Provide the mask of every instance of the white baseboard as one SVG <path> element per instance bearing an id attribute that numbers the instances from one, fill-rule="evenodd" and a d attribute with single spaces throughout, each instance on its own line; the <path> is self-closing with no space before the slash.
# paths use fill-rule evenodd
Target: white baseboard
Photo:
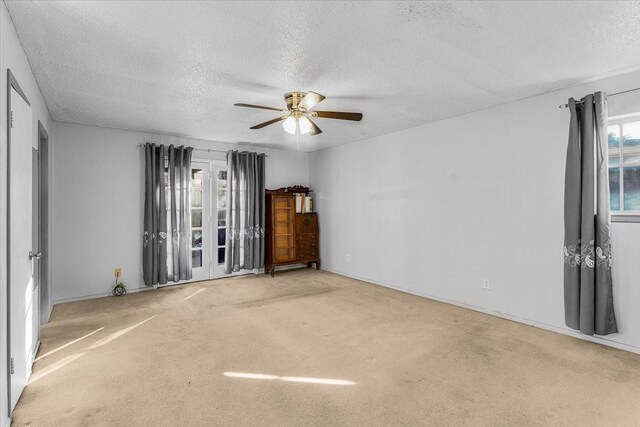
<path id="1" fill-rule="evenodd" d="M 76 297 L 60 299 L 52 301 L 52 306 L 64 303 L 80 301 L 93 299 L 113 296 L 111 292 L 105 292 L 105 293 L 85 295 L 85 296 Z M 127 288 L 127 294 L 140 292 L 152 290 L 156 289 L 156 287 L 143 287 L 141 288 L 137 288 L 131 289 Z"/>
<path id="2" fill-rule="evenodd" d="M 276 274 L 279 271 L 283 271 L 299 269 L 304 269 L 308 268 L 305 263 L 300 263 L 302 264 L 294 264 L 278 266 L 278 270 L 276 270 Z M 264 269 L 263 268 L 262 273 L 264 273 Z"/>
<path id="3" fill-rule="evenodd" d="M 50 318 L 53 306 L 50 300 L 47 306 L 47 311 L 44 315 L 40 320 L 41 325 L 48 323 Z"/>
<path id="4" fill-rule="evenodd" d="M 127 294 L 147 291 L 177 286 L 185 285 L 214 280 L 224 279 L 230 277 L 252 274 L 257 274 L 261 271 L 264 272 L 264 270 L 254 270 L 252 271 L 244 271 L 233 273 L 227 276 L 213 279 L 195 280 L 185 280 L 177 282 L 169 282 L 163 285 L 156 285 L 148 287 L 144 286 L 145 287 L 133 288 L 134 289 L 127 288 Z M 94 299 L 113 296 L 111 292 L 105 292 L 107 293 L 93 294 L 69 298 L 59 299 L 52 302 L 52 306 L 59 304 Z M 53 307 L 52 307 L 49 314 L 51 313 Z"/>
<path id="5" fill-rule="evenodd" d="M 315 266 L 311 268 L 307 267 L 306 263 L 299 263 L 297 264 L 291 264 L 283 265 L 275 267 L 276 269 L 274 274 L 287 271 L 294 270 L 307 269 L 311 269 L 315 270 Z M 261 274 L 265 274 L 265 268 L 259 270 L 257 271 Z"/>
<path id="6" fill-rule="evenodd" d="M 33 352 L 30 356 L 30 363 L 33 364 L 34 362 L 40 346 L 40 340 L 37 341 L 39 342 L 37 342 Z"/>
<path id="7" fill-rule="evenodd" d="M 40 340 L 39 339 L 34 348 L 34 351 L 29 355 L 29 359 L 27 362 L 28 371 L 27 376 L 27 383 L 33 371 L 33 365 L 35 362 L 36 356 L 39 349 L 40 344 Z"/>
<path id="8" fill-rule="evenodd" d="M 634 346 L 609 339 L 595 336 L 585 335 L 571 329 L 548 324 L 541 322 L 491 310 L 459 302 L 420 292 L 357 276 L 329 269 L 323 268 L 323 270 L 329 272 L 395 290 L 421 297 L 472 310 L 508 320 L 569 336 L 583 340 L 634 353 L 640 354 L 640 347 Z"/>
<path id="9" fill-rule="evenodd" d="M 3 420 L 2 427 L 10 427 L 11 423 L 11 419 L 10 417 Z"/>

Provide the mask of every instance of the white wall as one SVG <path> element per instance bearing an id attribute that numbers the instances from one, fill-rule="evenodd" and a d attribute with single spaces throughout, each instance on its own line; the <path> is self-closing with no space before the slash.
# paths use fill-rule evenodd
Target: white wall
<path id="1" fill-rule="evenodd" d="M 321 257 L 326 269 L 419 294 L 517 318 L 522 321 L 569 333 L 564 325 L 563 302 L 563 200 L 564 168 L 569 112 L 557 108 L 571 96 L 578 97 L 600 89 L 611 93 L 637 87 L 640 80 L 640 71 L 430 124 L 313 153 L 310 158 L 310 183 L 315 190 L 321 228 Z M 621 333 L 606 338 L 640 351 L 640 262 L 640 224 L 613 224 L 614 277 L 614 297 Z M 636 94 L 609 98 L 610 115 L 640 110 L 640 96 Z M 482 290 L 482 281 L 485 277 L 491 280 L 491 291 Z"/>
<path id="2" fill-rule="evenodd" d="M 144 150 L 137 145 L 150 142 L 226 150 L 235 149 L 264 152 L 270 156 L 266 159 L 266 186 L 272 188 L 297 184 L 308 185 L 308 153 L 270 149 L 262 150 L 255 146 L 237 145 L 65 123 L 55 122 L 56 143 L 53 149 L 53 196 L 52 243 L 55 256 L 52 260 L 52 301 L 59 301 L 97 295 L 106 295 L 112 288 L 114 267 L 123 267 L 123 281 L 129 290 L 144 288 L 142 273 L 142 248 L 144 189 Z M 193 158 L 225 160 L 225 154 L 195 151 Z"/>
<path id="3" fill-rule="evenodd" d="M 0 183 L 0 256 L 0 426 L 8 422 L 7 383 L 7 336 L 6 332 L 7 310 L 7 280 L 6 273 L 7 245 L 6 236 L 7 188 L 6 183 L 7 157 L 7 69 L 10 69 L 30 102 L 33 115 L 33 139 L 38 137 L 37 123 L 39 119 L 49 134 L 50 143 L 53 143 L 52 121 L 42 96 L 7 11 L 4 1 L 0 5 Z M 24 173 L 31 174 L 31 170 Z"/>

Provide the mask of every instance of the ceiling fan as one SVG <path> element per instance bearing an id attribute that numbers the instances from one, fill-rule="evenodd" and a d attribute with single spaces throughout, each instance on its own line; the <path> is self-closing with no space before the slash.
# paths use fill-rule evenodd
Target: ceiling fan
<path id="1" fill-rule="evenodd" d="M 285 131 L 291 134 L 304 134 L 315 135 L 323 133 L 310 118 L 324 118 L 356 121 L 360 121 L 363 116 L 361 113 L 328 111 L 311 111 L 315 106 L 325 99 L 323 95 L 310 91 L 308 92 L 290 92 L 285 94 L 284 98 L 287 104 L 287 109 L 283 109 L 243 103 L 236 103 L 235 106 L 254 108 L 285 112 L 286 114 L 271 120 L 253 126 L 249 129 L 259 129 L 278 122 L 283 121 L 282 125 Z"/>

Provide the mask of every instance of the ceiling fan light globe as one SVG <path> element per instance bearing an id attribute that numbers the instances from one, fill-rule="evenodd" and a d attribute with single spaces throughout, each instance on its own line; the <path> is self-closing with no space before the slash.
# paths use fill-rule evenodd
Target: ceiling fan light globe
<path id="1" fill-rule="evenodd" d="M 311 132 L 312 128 L 312 122 L 305 116 L 303 116 L 298 119 L 298 123 L 300 134 L 307 134 Z"/>
<path id="2" fill-rule="evenodd" d="M 288 133 L 294 135 L 296 134 L 298 127 L 298 123 L 296 119 L 291 115 L 282 123 L 282 125 L 283 129 Z"/>

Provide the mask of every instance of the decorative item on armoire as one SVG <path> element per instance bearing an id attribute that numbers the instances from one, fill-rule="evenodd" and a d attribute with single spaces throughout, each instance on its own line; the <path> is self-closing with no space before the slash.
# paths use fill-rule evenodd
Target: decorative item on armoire
<path id="1" fill-rule="evenodd" d="M 313 212 L 309 187 L 293 186 L 272 190 L 266 190 L 266 217 L 265 226 L 266 230 L 265 259 L 265 274 L 270 274 L 273 278 L 276 266 L 299 264 L 306 264 L 308 268 L 315 264 L 316 269 L 320 269 L 319 243 L 319 230 L 317 213 Z"/>

